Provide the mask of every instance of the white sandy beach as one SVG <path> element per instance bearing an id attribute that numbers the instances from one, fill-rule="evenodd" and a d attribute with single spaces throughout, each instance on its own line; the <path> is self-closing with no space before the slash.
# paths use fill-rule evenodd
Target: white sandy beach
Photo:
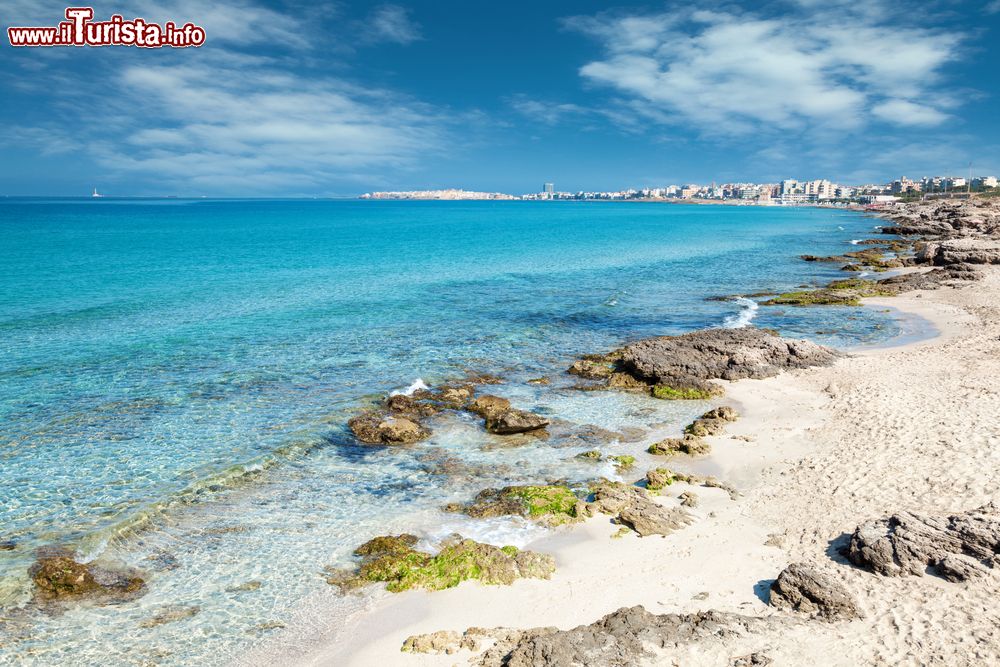
<path id="1" fill-rule="evenodd" d="M 602 515 L 530 546 L 557 556 L 557 571 L 551 580 L 521 580 L 508 587 L 484 586 L 472 581 L 442 592 L 413 591 L 390 597 L 339 636 L 350 638 L 319 647 L 299 662 L 304 666 L 462 665 L 475 655 L 465 650 L 449 655 L 403 654 L 399 648 L 409 635 L 473 627 L 575 627 L 625 606 L 642 605 L 653 613 L 717 610 L 764 616 L 777 613 L 765 603 L 768 585 L 789 562 L 806 562 L 842 581 L 856 597 L 865 618 L 836 624 L 811 619 L 776 632 L 696 648 L 677 665 L 728 665 L 733 657 L 761 650 L 778 665 L 980 665 L 1000 663 L 1000 620 L 995 602 L 1000 586 L 995 576 L 958 585 L 933 577 L 886 578 L 852 567 L 830 545 L 863 521 L 903 510 L 931 513 L 972 509 L 1000 496 L 1000 272 L 992 269 L 985 280 L 965 288 L 910 293 L 896 298 L 868 300 L 919 315 L 933 322 L 941 334 L 931 340 L 857 353 L 831 366 L 787 373 L 777 378 L 727 383 L 727 400 L 744 414 L 724 435 L 711 438 L 713 457 L 723 471 L 719 478 L 736 486 L 743 494 L 733 501 L 725 490 L 676 484 L 665 490 L 662 502 L 676 503 L 679 492 L 694 491 L 700 499 L 694 524 L 667 537 L 611 537 L 618 529 Z M 676 658 L 652 662 L 671 665 Z"/>

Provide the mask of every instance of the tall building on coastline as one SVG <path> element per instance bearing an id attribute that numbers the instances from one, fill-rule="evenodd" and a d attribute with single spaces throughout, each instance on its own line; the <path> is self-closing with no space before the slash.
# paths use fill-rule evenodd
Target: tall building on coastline
<path id="1" fill-rule="evenodd" d="M 555 192 L 554 183 L 548 182 L 543 184 L 543 192 L 548 195 L 553 195 Z"/>

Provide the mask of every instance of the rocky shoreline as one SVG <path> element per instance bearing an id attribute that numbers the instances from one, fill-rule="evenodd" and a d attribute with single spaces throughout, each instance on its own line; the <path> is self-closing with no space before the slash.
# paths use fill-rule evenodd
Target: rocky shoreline
<path id="1" fill-rule="evenodd" d="M 623 609 L 571 630 L 506 628 L 454 630 L 411 636 L 401 647 L 404 652 L 451 654 L 459 650 L 473 651 L 473 665 L 638 664 L 654 655 L 687 656 L 692 646 L 772 631 L 775 626 L 815 622 L 838 623 L 857 618 L 861 613 L 851 591 L 834 578 L 804 563 L 793 563 L 776 575 L 767 598 L 779 614 L 749 615 L 705 610 L 694 614 L 654 614 L 639 606 Z M 763 306 L 857 306 L 865 298 L 894 296 L 910 291 L 958 287 L 983 278 L 977 265 L 1000 264 L 1000 204 L 973 201 L 904 205 L 882 216 L 894 224 L 879 231 L 899 239 L 865 239 L 863 250 L 834 257 L 803 257 L 804 261 L 843 262 L 843 270 L 868 274 L 903 269 L 900 274 L 880 279 L 857 277 L 834 281 L 823 287 L 775 295 L 755 295 Z M 833 365 L 844 355 L 808 341 L 786 339 L 767 329 L 713 329 L 636 341 L 611 352 L 590 354 L 575 361 L 567 372 L 577 378 L 580 391 L 638 391 L 663 400 L 704 400 L 722 398 L 726 381 L 772 378 L 788 371 Z M 441 508 L 478 518 L 516 516 L 550 527 L 574 524 L 598 515 L 608 516 L 624 532 L 642 537 L 667 536 L 689 526 L 696 520 L 688 510 L 700 502 L 693 490 L 664 494 L 673 483 L 723 489 L 735 500 L 740 491 L 715 477 L 682 474 L 659 466 L 630 483 L 597 478 L 580 485 L 545 479 L 534 485 L 485 488 L 467 502 Z M 861 517 L 842 555 L 855 566 L 886 577 L 932 573 L 954 583 L 980 577 L 993 568 L 1000 549 L 1000 511 L 992 504 L 963 513 L 934 515 L 899 512 L 875 519 Z M 557 565 L 551 555 L 452 536 L 436 554 L 416 549 L 418 537 L 401 533 L 373 538 L 356 548 L 357 568 L 326 570 L 325 579 L 346 593 L 381 582 L 393 593 L 411 589 L 442 590 L 474 578 L 485 584 L 509 584 L 520 578 L 550 578 Z M 431 436 L 428 419 L 445 411 L 475 415 L 486 432 L 502 437 L 545 438 L 556 420 L 517 407 L 484 389 L 503 380 L 492 376 L 481 376 L 390 397 L 350 419 L 347 425 L 361 446 L 408 447 Z M 40 605 L 87 599 L 103 604 L 142 595 L 145 586 L 140 573 L 108 570 L 75 561 L 72 553 L 41 553 L 31 573 Z M 705 412 L 685 428 L 684 436 L 655 442 L 648 450 L 654 456 L 703 456 L 711 450 L 705 438 L 719 435 L 740 416 L 726 405 Z M 765 665 L 771 661 L 764 651 L 731 656 L 731 665 Z M 634 456 L 611 457 L 623 476 L 634 466 Z M 580 456 L 603 458 L 599 449 Z"/>
<path id="2" fill-rule="evenodd" d="M 784 614 L 757 617 L 710 611 L 692 615 L 652 614 L 640 607 L 625 608 L 574 630 L 481 628 L 411 636 L 401 648 L 405 652 L 451 654 L 463 648 L 477 654 L 469 662 L 479 665 L 637 664 L 650 658 L 649 646 L 657 646 L 657 657 L 684 654 L 692 643 L 725 641 L 726 636 L 748 635 L 779 623 L 804 623 L 808 618 L 834 623 L 852 620 L 862 615 L 850 591 L 833 578 L 803 563 L 792 563 L 770 585 L 769 603 Z M 762 305 L 858 305 L 861 299 L 920 290 L 958 287 L 983 277 L 976 264 L 1000 264 L 1000 206 L 970 202 L 904 206 L 883 216 L 897 224 L 880 229 L 881 233 L 902 235 L 902 240 L 869 239 L 861 242 L 870 249 L 836 258 L 803 258 L 807 261 L 845 261 L 844 270 L 876 272 L 907 267 L 907 272 L 877 281 L 857 278 L 835 281 L 822 288 L 773 296 Z M 834 364 L 841 354 L 806 341 L 786 340 L 764 329 L 717 329 L 643 340 L 605 354 L 587 355 L 567 370 L 581 379 L 580 389 L 639 391 L 668 400 L 719 398 L 724 392 L 718 381 L 772 377 L 787 370 Z M 944 516 L 899 514 L 858 524 L 843 555 L 854 565 L 885 577 L 930 572 L 953 582 L 977 577 L 993 567 L 1000 545 L 1000 518 L 993 504 L 963 514 Z M 697 503 L 696 496 L 686 491 L 677 506 L 666 506 L 655 499 L 658 492 L 676 481 L 721 485 L 717 481 L 678 476 L 666 468 L 656 468 L 635 483 L 597 481 L 581 492 L 557 485 L 485 490 L 467 506 L 448 508 L 475 516 L 521 515 L 551 525 L 563 525 L 600 512 L 637 535 L 667 535 L 691 523 L 683 505 Z M 726 405 L 706 413 L 686 428 L 684 437 L 652 445 L 649 452 L 669 456 L 706 454 L 699 442 L 704 436 L 717 435 L 738 416 Z M 732 657 L 732 665 L 770 664 L 767 654 L 757 653 Z"/>

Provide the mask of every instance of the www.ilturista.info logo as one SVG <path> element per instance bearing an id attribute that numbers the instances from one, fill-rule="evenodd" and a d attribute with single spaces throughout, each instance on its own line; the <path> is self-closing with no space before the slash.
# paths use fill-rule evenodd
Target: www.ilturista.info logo
<path id="1" fill-rule="evenodd" d="M 122 15 L 115 14 L 107 21 L 93 21 L 94 9 L 89 7 L 70 7 L 65 10 L 65 20 L 54 27 L 9 27 L 7 31 L 10 44 L 15 47 L 98 46 L 132 46 L 146 48 L 172 47 L 176 48 L 199 47 L 206 41 L 205 29 L 190 22 L 180 26 L 171 21 L 161 25 L 138 18 L 125 20 Z"/>

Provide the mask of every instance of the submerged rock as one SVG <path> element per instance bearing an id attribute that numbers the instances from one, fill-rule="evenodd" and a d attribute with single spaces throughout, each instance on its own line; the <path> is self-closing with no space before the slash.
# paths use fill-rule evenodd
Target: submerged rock
<path id="1" fill-rule="evenodd" d="M 165 605 L 152 617 L 139 623 L 139 627 L 145 629 L 153 628 L 162 625 L 190 618 L 200 613 L 201 608 L 197 606 L 171 605 Z"/>
<path id="2" fill-rule="evenodd" d="M 1000 549 L 1000 508 L 994 502 L 979 508 L 955 515 L 922 515 L 910 512 L 901 512 L 882 519 L 870 521 L 859 526 L 852 535 L 847 556 L 852 563 L 885 576 L 923 575 L 928 570 L 950 581 L 957 582 L 981 576 L 993 568 Z"/>
<path id="3" fill-rule="evenodd" d="M 378 444 L 389 445 L 414 443 L 429 437 L 431 431 L 410 418 L 388 416 L 375 412 L 369 412 L 352 418 L 348 423 L 349 427 L 359 441 L 366 444 Z"/>
<path id="4" fill-rule="evenodd" d="M 818 615 L 829 620 L 849 620 L 859 617 L 860 613 L 854 600 L 845 587 L 834 579 L 803 563 L 793 563 L 783 570 L 771 585 L 770 590 L 769 604 L 777 608 Z"/>
<path id="5" fill-rule="evenodd" d="M 119 571 L 103 568 L 90 563 L 78 563 L 69 552 L 60 552 L 49 555 L 42 555 L 29 570 L 29 574 L 35 586 L 35 597 L 45 601 L 93 598 L 104 601 L 116 601 L 133 599 L 140 596 L 145 590 L 145 581 L 135 571 Z"/>
<path id="6" fill-rule="evenodd" d="M 486 428 L 489 432 L 500 435 L 505 435 L 529 432 L 545 428 L 549 424 L 548 420 L 536 414 L 523 410 L 511 408 L 497 415 L 486 418 Z"/>
<path id="7" fill-rule="evenodd" d="M 492 395 L 484 395 L 476 398 L 471 404 L 468 409 L 472 412 L 487 419 L 496 418 L 511 408 L 510 400 L 504 398 Z"/>

